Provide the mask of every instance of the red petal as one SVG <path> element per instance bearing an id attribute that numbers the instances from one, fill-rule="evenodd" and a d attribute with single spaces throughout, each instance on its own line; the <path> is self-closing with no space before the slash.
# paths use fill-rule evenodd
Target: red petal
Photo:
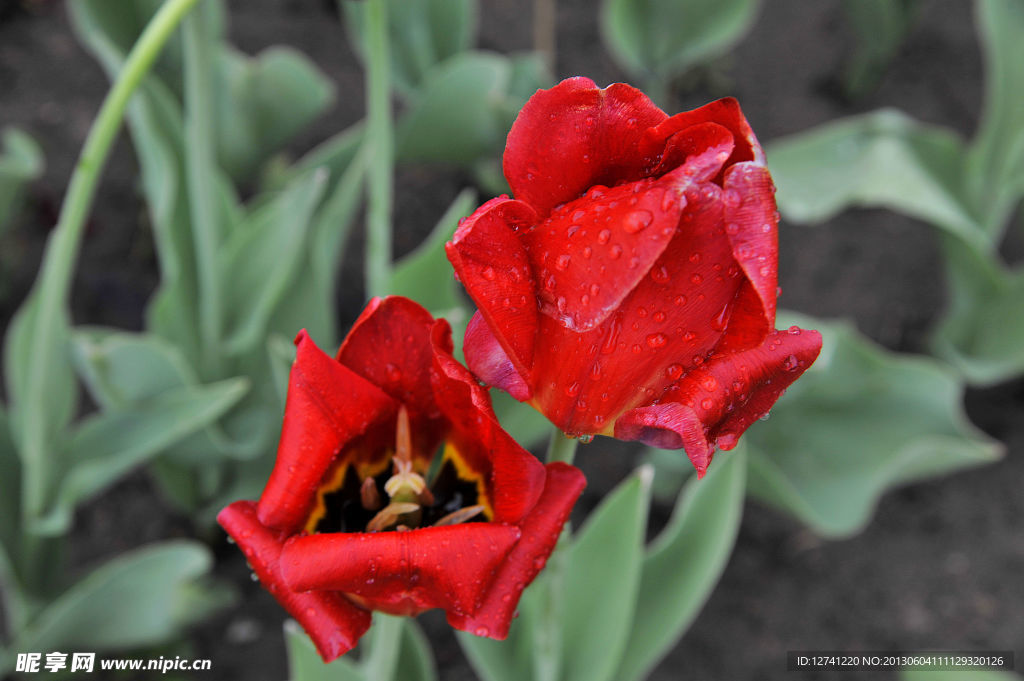
<path id="1" fill-rule="evenodd" d="M 672 241 L 614 314 L 599 327 L 585 334 L 575 334 L 543 316 L 539 335 L 535 375 L 550 378 L 537 381 L 533 402 L 554 423 L 568 433 L 611 433 L 616 419 L 626 410 L 653 401 L 688 369 L 704 361 L 718 342 L 727 326 L 732 302 L 743 279 L 731 253 L 722 222 L 721 189 L 710 182 L 690 187 L 686 193 L 686 208 Z M 594 276 L 600 281 L 600 269 Z"/>
<path id="2" fill-rule="evenodd" d="M 248 501 L 237 501 L 219 512 L 218 522 L 238 544 L 262 584 L 304 629 L 310 637 L 325 663 L 329 662 L 350 650 L 371 624 L 370 613 L 355 605 L 338 592 L 298 592 L 289 588 L 282 577 L 279 563 L 282 547 L 279 536 L 258 523 L 255 503 Z"/>
<path id="3" fill-rule="evenodd" d="M 522 523 L 522 538 L 505 560 L 478 610 L 473 614 L 448 613 L 448 622 L 455 628 L 483 636 L 499 639 L 507 638 L 509 626 L 524 588 L 534 580 L 553 550 L 571 510 L 586 484 L 582 473 L 574 467 L 559 462 L 546 465 L 547 479 L 543 494 L 535 507 Z"/>
<path id="4" fill-rule="evenodd" d="M 282 571 L 288 584 L 295 590 L 328 590 L 355 594 L 374 608 L 398 614 L 412 614 L 436 607 L 467 613 L 474 612 L 503 560 L 520 536 L 519 528 L 491 523 L 468 523 L 396 532 L 325 534 L 295 537 L 286 544 L 283 553 Z"/>
<path id="5" fill-rule="evenodd" d="M 430 385 L 430 370 L 432 363 L 431 332 L 435 319 L 422 306 L 404 297 L 390 296 L 383 299 L 373 299 L 356 321 L 337 353 L 337 360 L 398 401 L 427 417 L 437 417 L 438 411 Z"/>
<path id="6" fill-rule="evenodd" d="M 773 331 L 762 345 L 750 350 L 715 357 L 702 367 L 688 373 L 667 392 L 661 403 L 633 410 L 623 415 L 616 424 L 615 437 L 622 439 L 640 440 L 662 448 L 685 447 L 699 474 L 703 474 L 711 460 L 715 445 L 725 450 L 734 447 L 740 435 L 757 419 L 767 413 L 785 389 L 794 382 L 817 357 L 821 347 L 821 335 L 815 331 L 806 331 L 793 327 L 787 331 Z"/>
<path id="7" fill-rule="evenodd" d="M 475 375 L 485 383 L 505 391 L 521 402 L 530 398 L 532 391 L 525 378 L 517 372 L 513 363 L 491 330 L 482 314 L 478 311 L 473 316 L 467 326 L 464 338 L 464 352 L 467 364 Z"/>
<path id="8" fill-rule="evenodd" d="M 667 118 L 640 90 L 618 83 L 601 90 L 588 78 L 577 77 L 564 80 L 553 88 L 536 92 L 521 110 L 508 136 L 503 161 L 504 172 L 515 197 L 530 204 L 542 217 L 557 205 L 577 198 L 594 185 L 613 185 L 640 179 L 649 161 L 637 151 L 645 130 Z"/>
<path id="9" fill-rule="evenodd" d="M 446 252 L 457 274 L 520 375 L 528 376 L 533 363 L 533 346 L 538 316 L 535 292 L 527 254 L 515 231 L 533 224 L 536 218 L 529 205 L 503 196 L 489 201 L 464 221 L 446 247 Z"/>
<path id="10" fill-rule="evenodd" d="M 710 122 L 724 126 L 732 133 L 736 145 L 725 166 L 746 161 L 755 161 L 763 166 L 765 160 L 763 150 L 743 114 L 737 101 L 731 97 L 721 99 L 694 110 L 679 113 L 665 119 L 645 132 L 643 139 L 638 146 L 641 153 L 646 156 L 659 158 L 670 147 L 669 140 L 677 133 L 695 125 Z"/>
<path id="11" fill-rule="evenodd" d="M 449 437 L 465 462 L 475 470 L 486 472 L 486 489 L 495 514 L 494 522 L 516 523 L 534 506 L 543 490 L 545 475 L 543 466 L 535 457 L 521 447 L 499 425 L 491 407 L 490 398 L 474 379 L 468 370 L 456 361 L 447 348 L 437 341 L 434 347 L 436 368 L 434 387 L 437 400 L 453 426 Z M 442 319 L 435 328 L 435 340 L 439 340 L 448 326 Z"/>
<path id="12" fill-rule="evenodd" d="M 285 413 L 275 466 L 259 501 L 259 516 L 261 524 L 274 529 L 295 532 L 304 525 L 314 502 L 317 485 L 343 446 L 372 426 L 393 416 L 397 407 L 396 402 L 374 385 L 322 352 L 303 330 L 296 338 L 297 354 L 291 370 Z"/>

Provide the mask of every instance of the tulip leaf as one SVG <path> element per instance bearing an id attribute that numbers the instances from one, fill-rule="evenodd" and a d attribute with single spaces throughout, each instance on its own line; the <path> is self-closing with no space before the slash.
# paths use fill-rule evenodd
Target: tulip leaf
<path id="1" fill-rule="evenodd" d="M 402 620 L 401 638 L 398 658 L 395 670 L 394 678 L 399 681 L 437 681 L 438 676 L 430 643 L 415 620 L 410 617 Z"/>
<path id="2" fill-rule="evenodd" d="M 475 0 L 423 0 L 416 2 L 401 0 L 388 0 L 387 9 L 391 54 L 391 76 L 394 88 L 407 97 L 415 93 L 432 67 L 470 48 L 473 40 L 477 18 L 477 4 Z M 365 61 L 364 27 L 366 3 L 349 1 L 343 3 L 345 21 L 349 42 Z"/>
<path id="3" fill-rule="evenodd" d="M 446 61 L 428 74 L 419 93 L 411 100 L 407 113 L 399 120 L 396 130 L 396 153 L 399 159 L 414 161 L 439 161 L 469 165 L 483 157 L 500 155 L 509 128 L 502 104 L 507 99 L 512 73 L 512 66 L 509 57 L 487 52 L 466 52 Z"/>
<path id="4" fill-rule="evenodd" d="M 945 129 L 923 125 L 895 110 L 880 110 L 840 120 L 772 142 L 767 148 L 769 167 L 778 189 L 777 199 L 780 210 L 788 220 L 801 223 L 821 222 L 851 206 L 886 207 L 934 224 L 959 237 L 982 253 L 990 248 L 991 242 L 964 195 L 963 142 Z"/>
<path id="5" fill-rule="evenodd" d="M 860 97 L 876 86 L 889 63 L 896 54 L 913 23 L 919 3 L 918 0 L 843 0 L 843 10 L 857 38 L 856 47 L 846 66 L 844 76 L 844 89 L 848 97 Z"/>
<path id="6" fill-rule="evenodd" d="M 365 681 L 364 677 L 356 667 L 345 657 L 341 657 L 327 664 L 323 662 L 311 640 L 298 623 L 288 618 L 283 625 L 288 659 L 289 681 Z"/>
<path id="7" fill-rule="evenodd" d="M 561 591 L 558 595 L 562 616 L 561 679 L 568 681 L 610 681 L 617 678 L 616 670 L 625 653 L 631 630 L 641 581 L 647 515 L 649 507 L 652 469 L 644 467 L 617 487 L 590 516 L 572 542 L 565 557 L 564 572 L 558 581 Z"/>
<path id="8" fill-rule="evenodd" d="M 621 65 L 635 77 L 646 78 L 655 75 L 663 78 L 682 73 L 693 66 L 724 54 L 753 27 L 759 10 L 758 0 L 636 0 L 604 0 L 601 9 L 601 31 L 605 43 Z"/>
<path id="9" fill-rule="evenodd" d="M 531 448 L 546 440 L 551 434 L 551 422 L 540 412 L 530 404 L 518 402 L 503 390 L 491 390 L 490 394 L 495 412 L 502 427 L 519 443 L 526 448 Z"/>
<path id="10" fill-rule="evenodd" d="M 413 298 L 436 316 L 443 315 L 450 310 L 465 308 L 445 253 L 445 243 L 451 239 L 461 218 L 470 214 L 475 206 L 475 192 L 471 189 L 464 189 L 453 201 L 428 236 L 417 249 L 405 256 L 395 264 L 390 289 L 392 294 Z"/>
<path id="11" fill-rule="evenodd" d="M 693 621 L 712 591 L 727 563 L 738 532 L 745 498 L 746 454 L 742 449 L 718 454 L 704 479 L 700 481 L 693 475 L 679 496 L 671 520 L 646 551 L 636 611 L 625 654 L 614 677 L 617 681 L 640 681 L 676 643 Z"/>
<path id="12" fill-rule="evenodd" d="M 101 566 L 53 600 L 16 638 L 13 649 L 21 651 L 74 649 L 100 651 L 131 648 L 159 643 L 173 636 L 184 626 L 200 619 L 226 604 L 231 594 L 221 585 L 216 589 L 203 586 L 197 580 L 207 574 L 212 565 L 212 556 L 205 546 L 191 541 L 168 541 L 120 555 Z"/>
<path id="13" fill-rule="evenodd" d="M 20 494 L 21 470 L 19 459 L 10 435 L 6 413 L 0 404 L 0 593 L 4 597 L 6 620 L 8 624 L 7 631 L 12 631 L 17 628 L 11 625 L 24 609 L 20 588 L 15 571 L 15 567 L 21 542 L 20 505 L 21 501 Z"/>
<path id="14" fill-rule="evenodd" d="M 272 47 L 251 58 L 224 45 L 219 53 L 220 83 L 217 109 L 218 157 L 223 167 L 232 178 L 246 179 L 260 163 L 280 148 L 330 106 L 335 94 L 331 81 L 304 55 L 286 47 Z"/>
<path id="15" fill-rule="evenodd" d="M 987 219 L 987 230 L 993 241 L 998 241 L 1010 216 L 1024 192 L 1024 42 L 1020 38 L 1024 30 L 1024 6 L 1017 0 L 981 0 L 975 4 L 978 25 L 986 63 L 985 103 L 979 128 L 968 153 L 968 181 L 977 205 L 983 208 Z"/>
<path id="16" fill-rule="evenodd" d="M 305 254 L 304 247 L 313 213 L 322 194 L 327 179 L 325 171 L 315 171 L 299 178 L 273 200 L 255 209 L 235 232 L 223 252 L 222 268 L 226 299 L 224 308 L 228 315 L 228 347 L 230 352 L 239 353 L 251 349 L 265 337 L 268 322 L 275 308 L 281 301 L 289 285 L 299 273 L 299 266 Z"/>
<path id="17" fill-rule="evenodd" d="M 935 353 L 955 366 L 973 385 L 990 385 L 1024 373 L 1024 268 L 1009 270 L 993 260 L 961 247 L 958 243 L 947 239 L 943 243 L 951 294 L 949 307 L 931 339 Z"/>
<path id="18" fill-rule="evenodd" d="M 80 503 L 94 496 L 137 466 L 163 451 L 169 446 L 187 435 L 214 422 L 238 401 L 247 389 L 247 381 L 240 377 L 201 387 L 185 387 L 172 389 L 152 399 L 140 401 L 127 408 L 100 413 L 82 420 L 70 438 L 67 469 L 62 478 L 54 505 L 39 523 L 38 532 L 48 535 L 64 534 L 70 526 L 74 509 Z"/>
<path id="19" fill-rule="evenodd" d="M 36 142 L 27 134 L 15 128 L 5 128 L 0 135 L 0 232 L 1 234 L 8 220 L 14 217 L 20 208 L 25 186 L 42 174 L 44 163 L 42 151 Z"/>
<path id="20" fill-rule="evenodd" d="M 533 601 L 537 600 L 534 594 L 543 593 L 546 582 L 546 572 L 542 572 L 534 582 L 524 591 L 518 607 L 519 617 L 512 621 L 507 639 L 502 641 L 476 636 L 468 632 L 456 631 L 456 638 L 477 676 L 484 681 L 532 681 L 535 677 L 533 671 L 534 645 L 533 633 L 534 629 Z"/>
<path id="21" fill-rule="evenodd" d="M 749 452 L 748 491 L 755 497 L 791 513 L 824 536 L 845 538 L 864 528 L 880 495 L 893 486 L 994 461 L 1000 456 L 1002 448 L 971 425 L 962 408 L 963 384 L 948 367 L 928 358 L 894 354 L 874 345 L 846 324 L 794 318 L 778 324 L 820 329 L 824 340 L 820 357 L 777 403 L 766 422 L 754 424 L 744 436 Z"/>

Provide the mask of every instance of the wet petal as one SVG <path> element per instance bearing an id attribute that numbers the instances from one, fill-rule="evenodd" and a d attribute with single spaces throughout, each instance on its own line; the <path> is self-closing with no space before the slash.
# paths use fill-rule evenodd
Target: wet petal
<path id="1" fill-rule="evenodd" d="M 578 469 L 563 463 L 554 463 L 546 465 L 547 479 L 543 494 L 535 507 L 521 524 L 522 537 L 501 565 L 499 571 L 479 608 L 473 613 L 448 613 L 448 621 L 453 627 L 481 636 L 504 639 L 524 588 L 530 584 L 544 566 L 554 547 L 572 508 L 586 484 L 583 475 Z"/>
<path id="2" fill-rule="evenodd" d="M 527 254 L 515 231 L 531 226 L 537 220 L 529 205 L 500 196 L 484 204 L 472 215 L 464 220 L 446 247 L 446 253 L 457 275 L 476 304 L 518 373 L 527 377 L 533 364 L 533 346 L 538 314 L 534 285 Z"/>
<path id="3" fill-rule="evenodd" d="M 729 97 L 718 100 L 696 109 L 679 113 L 667 118 L 645 132 L 643 140 L 638 146 L 641 154 L 647 156 L 660 157 L 669 145 L 670 138 L 677 133 L 695 125 L 709 122 L 718 124 L 728 129 L 732 134 L 736 145 L 727 161 L 726 166 L 751 160 L 763 165 L 765 160 L 763 150 L 734 98 Z"/>
<path id="4" fill-rule="evenodd" d="M 816 358 L 821 348 L 820 333 L 793 328 L 786 331 L 775 331 L 759 346 L 750 350 L 717 356 L 703 366 L 688 373 L 664 395 L 660 403 L 632 410 L 624 414 L 616 424 L 615 436 L 621 439 L 638 440 L 663 448 L 684 448 L 701 476 L 710 462 L 716 446 L 726 450 L 734 447 L 740 435 L 756 420 L 766 414 L 786 388 L 793 383 Z"/>
<path id="5" fill-rule="evenodd" d="M 259 501 L 259 519 L 264 525 L 277 530 L 296 531 L 304 525 L 314 503 L 317 486 L 343 447 L 372 427 L 392 418 L 398 404 L 377 387 L 321 351 L 303 330 L 296 339 L 297 353 L 291 370 L 285 413 L 275 466 Z"/>
<path id="6" fill-rule="evenodd" d="M 526 401 L 532 394 L 532 390 L 524 376 L 519 373 L 480 312 L 473 315 L 467 327 L 464 338 L 464 350 L 467 365 L 478 378 L 485 383 L 505 391 L 519 401 Z"/>
<path id="7" fill-rule="evenodd" d="M 508 136 L 503 161 L 504 172 L 515 197 L 530 204 L 543 216 L 556 206 L 577 198 L 594 185 L 610 186 L 640 179 L 648 161 L 636 149 L 646 130 L 667 118 L 641 91 L 619 82 L 601 90 L 587 77 L 568 78 L 551 89 L 537 91 L 521 110 Z"/>
<path id="8" fill-rule="evenodd" d="M 521 535 L 517 527 L 490 523 L 469 523 L 398 532 L 323 534 L 297 537 L 286 543 L 282 556 L 282 572 L 288 585 L 297 591 L 314 590 L 340 591 L 356 595 L 374 608 L 397 614 L 414 614 L 423 610 L 438 607 L 463 613 L 474 612 L 505 557 Z"/>
<path id="9" fill-rule="evenodd" d="M 218 522 L 238 544 L 261 583 L 302 627 L 308 633 L 324 662 L 329 662 L 350 650 L 370 626 L 371 617 L 369 612 L 355 605 L 341 594 L 334 592 L 297 592 L 288 587 L 281 574 L 280 561 L 282 546 L 279 535 L 267 529 L 257 521 L 256 505 L 249 501 L 238 501 L 223 509 L 218 516 Z"/>

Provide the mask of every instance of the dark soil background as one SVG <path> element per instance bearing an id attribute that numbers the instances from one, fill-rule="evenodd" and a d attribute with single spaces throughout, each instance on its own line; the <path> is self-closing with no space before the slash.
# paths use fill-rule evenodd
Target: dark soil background
<path id="1" fill-rule="evenodd" d="M 896 491 L 883 498 L 871 527 L 855 539 L 822 542 L 789 518 L 749 502 L 735 551 L 719 585 L 690 631 L 651 679 L 839 679 L 844 675 L 785 672 L 787 649 L 869 650 L 936 649 L 1017 650 L 1018 665 L 1024 664 L 1024 380 L 989 389 L 969 391 L 965 401 L 973 422 L 1008 445 L 1007 457 L 996 465 Z M 843 116 L 888 105 L 970 136 L 976 126 L 982 94 L 982 68 L 970 2 L 925 2 L 917 24 L 875 92 L 852 104 L 837 96 L 836 79 L 853 44 L 838 1 L 767 0 L 754 31 L 689 92 L 676 91 L 668 112 L 695 107 L 721 95 L 736 95 L 762 142 Z M 27 209 L 0 238 L 0 331 L 5 326 L 36 275 L 41 252 L 84 137 L 108 85 L 99 68 L 71 36 L 63 2 L 0 0 L 0 122 L 25 128 L 45 148 L 46 175 L 31 187 Z M 931 227 L 884 211 L 860 210 L 818 228 L 781 226 L 781 306 L 825 317 L 850 317 L 865 334 L 893 350 L 923 351 L 927 328 L 945 303 L 941 263 Z M 103 179 L 75 280 L 74 322 L 141 329 L 143 307 L 158 279 L 151 235 L 141 226 L 136 164 L 128 142 L 122 138 Z M 282 42 L 303 49 L 338 85 L 338 103 L 293 145 L 298 153 L 362 117 L 362 73 L 344 38 L 331 2 L 319 0 L 231 0 L 231 40 L 248 53 Z M 192 647 L 172 649 L 178 654 L 213 659 L 213 671 L 202 676 L 221 679 L 283 679 L 286 675 L 280 609 L 248 577 L 241 557 L 216 537 L 219 576 L 240 586 L 242 605 L 196 630 Z M 78 514 L 72 550 L 76 568 L 153 540 L 190 535 L 189 522 L 167 511 L 144 476 L 139 473 Z M 400 169 L 396 185 L 396 246 L 399 255 L 415 246 L 468 178 L 456 171 L 423 166 Z M 601 84 L 627 79 L 601 48 L 594 1 L 564 0 L 559 3 L 556 76 L 588 75 Z M 479 47 L 506 52 L 531 48 L 529 2 L 482 0 Z M 589 508 L 638 462 L 619 447 L 597 442 L 583 449 L 577 461 L 591 481 L 582 506 Z M 434 641 L 442 680 L 458 681 L 475 678 L 440 616 L 421 618 Z M 358 258 L 349 257 L 343 281 L 352 293 L 339 304 L 350 322 L 362 306 Z M 1020 258 L 1020 237 L 1004 249 L 1009 258 Z M 848 677 L 895 679 L 895 673 L 858 673 Z M 663 522 L 668 509 L 658 509 L 653 522 Z"/>

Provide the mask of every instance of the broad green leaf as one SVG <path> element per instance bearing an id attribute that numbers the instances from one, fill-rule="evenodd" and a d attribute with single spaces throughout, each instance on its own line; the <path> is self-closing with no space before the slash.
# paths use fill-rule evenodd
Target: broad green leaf
<path id="1" fill-rule="evenodd" d="M 508 129 L 502 105 L 507 95 L 512 71 L 510 59 L 501 55 L 484 52 L 466 52 L 446 61 L 428 74 L 418 94 L 411 100 L 408 111 L 399 121 L 396 130 L 396 154 L 400 160 L 435 161 L 469 164 L 482 157 L 500 155 Z"/>
<path id="2" fill-rule="evenodd" d="M 345 657 L 339 658 L 328 664 L 324 664 L 311 640 L 298 623 L 291 619 L 287 619 L 283 626 L 288 659 L 288 681 L 367 681 L 355 666 Z"/>
<path id="3" fill-rule="evenodd" d="M 530 681 L 534 680 L 533 661 L 535 655 L 533 633 L 535 619 L 531 611 L 531 594 L 543 592 L 546 588 L 546 572 L 542 572 L 538 578 L 524 591 L 518 607 L 519 615 L 511 624 L 507 639 L 502 641 L 476 636 L 468 632 L 456 631 L 456 637 L 476 675 L 483 681 Z"/>
<path id="4" fill-rule="evenodd" d="M 284 337 L 278 334 L 271 334 L 267 340 L 267 349 L 268 357 L 271 367 L 274 386 L 278 398 L 280 409 L 283 414 L 287 394 L 290 372 L 296 353 L 294 344 Z"/>
<path id="5" fill-rule="evenodd" d="M 968 154 L 968 181 L 979 212 L 986 218 L 986 229 L 992 240 L 997 242 L 1005 229 L 1007 221 L 1024 192 L 1024 42 L 1020 38 L 1024 31 L 1024 5 L 1018 0 L 980 0 L 975 4 L 978 26 L 986 62 L 985 99 L 981 122 Z"/>
<path id="6" fill-rule="evenodd" d="M 755 0 L 605 0 L 601 7 L 601 31 L 605 43 L 621 65 L 635 77 L 646 78 L 655 74 L 663 78 L 684 72 L 689 68 L 725 53 L 751 29 L 756 19 L 760 3 Z"/>
<path id="7" fill-rule="evenodd" d="M 1021 681 L 1022 677 L 1016 673 L 992 670 L 973 670 L 937 671 L 929 669 L 919 670 L 901 670 L 900 675 L 900 681 Z"/>
<path id="8" fill-rule="evenodd" d="M 27 134 L 17 129 L 8 127 L 2 130 L 0 137 L 0 232 L 1 234 L 8 220 L 14 216 L 20 208 L 25 186 L 30 182 L 38 178 L 42 173 L 44 162 L 42 151 L 36 142 Z"/>
<path id="9" fill-rule="evenodd" d="M 559 596 L 563 626 L 561 651 L 562 655 L 561 678 L 565 681 L 611 681 L 616 678 L 616 670 L 625 652 L 633 624 L 642 571 L 645 534 L 650 497 L 651 468 L 641 468 L 612 492 L 591 515 L 569 547 Z"/>
<path id="10" fill-rule="evenodd" d="M 222 584 L 218 589 L 201 587 L 196 581 L 212 567 L 212 556 L 207 548 L 195 542 L 168 541 L 123 554 L 106 563 L 72 586 L 54 600 L 18 635 L 13 648 L 20 651 L 81 650 L 101 651 L 130 648 L 159 643 L 178 633 L 182 627 L 203 617 L 224 604 L 226 592 Z"/>
<path id="11" fill-rule="evenodd" d="M 298 275 L 304 252 L 304 246 L 313 213 L 321 196 L 327 179 L 325 170 L 304 175 L 271 202 L 256 210 L 236 231 L 234 237 L 225 247 L 221 268 L 229 333 L 227 346 L 231 352 L 238 353 L 251 349 L 265 338 L 268 322 L 291 282 Z"/>
<path id="12" fill-rule="evenodd" d="M 169 389 L 199 383 L 193 370 L 175 346 L 154 335 L 129 333 L 94 327 L 78 327 L 72 335 L 72 351 L 76 367 L 92 398 L 105 410 L 127 407 L 141 400 L 153 397 Z"/>
<path id="13" fill-rule="evenodd" d="M 407 96 L 413 94 L 421 85 L 427 73 L 433 66 L 470 48 L 476 23 L 477 7 L 475 0 L 421 0 L 417 2 L 402 0 L 389 0 L 387 7 L 391 54 L 391 76 L 395 89 Z M 365 61 L 365 50 L 363 34 L 365 3 L 348 0 L 343 5 L 346 27 L 350 42 Z"/>
<path id="14" fill-rule="evenodd" d="M 1024 370 L 1024 268 L 1007 269 L 992 259 L 973 252 L 951 239 L 944 239 L 943 244 L 950 291 L 950 305 L 931 339 L 935 353 L 955 366 L 971 384 L 991 385 L 1021 374 Z"/>
<path id="15" fill-rule="evenodd" d="M 430 643 L 415 620 L 407 617 L 403 622 L 399 652 L 394 678 L 398 681 L 437 681 L 438 677 L 432 650 Z"/>
<path id="16" fill-rule="evenodd" d="M 731 553 L 742 517 L 746 482 L 746 454 L 742 447 L 732 452 L 719 453 L 704 479 L 699 481 L 694 475 L 679 496 L 671 520 L 646 551 L 633 625 L 626 650 L 615 677 L 616 681 L 642 680 L 659 661 L 677 642 L 693 621 L 718 581 Z"/>
<path id="17" fill-rule="evenodd" d="M 475 192 L 471 189 L 464 189 L 453 201 L 428 236 L 417 249 L 407 255 L 395 264 L 390 288 L 391 294 L 404 296 L 414 299 L 437 316 L 442 315 L 449 310 L 464 307 L 449 263 L 445 254 L 445 243 L 451 239 L 461 218 L 470 214 L 475 206 Z"/>
<path id="18" fill-rule="evenodd" d="M 963 194 L 963 145 L 961 140 L 947 130 L 923 125 L 896 111 L 882 110 L 826 124 L 817 128 L 772 142 L 767 148 L 768 164 L 778 189 L 777 199 L 780 210 L 788 220 L 801 223 L 821 222 L 851 206 L 886 207 L 920 219 L 945 229 L 981 252 L 990 251 L 992 244 Z"/>
<path id="19" fill-rule="evenodd" d="M 280 148 L 324 111 L 334 99 L 334 87 L 324 74 L 303 54 L 289 48 L 272 47 L 251 58 L 225 45 L 219 53 L 219 86 L 217 96 L 218 159 L 231 178 L 242 179 L 249 177 L 259 164 Z"/>
<path id="20" fill-rule="evenodd" d="M 843 0 L 843 9 L 856 37 L 857 42 L 853 53 L 846 66 L 844 76 L 844 86 L 847 96 L 856 98 L 865 94 L 877 84 L 888 65 L 899 49 L 916 16 L 919 0 Z"/>
<path id="21" fill-rule="evenodd" d="M 773 408 L 769 420 L 753 425 L 743 438 L 749 448 L 748 491 L 756 497 L 794 514 L 818 533 L 831 537 L 851 536 L 865 526 L 879 497 L 890 487 L 990 462 L 1000 457 L 1002 447 L 971 426 L 962 408 L 963 385 L 951 370 L 936 361 L 918 356 L 900 356 L 876 346 L 845 324 L 794 317 L 778 324 L 820 329 L 825 342 L 819 359 Z"/>
<path id="22" fill-rule="evenodd" d="M 70 526 L 74 509 L 80 503 L 94 496 L 142 463 L 156 455 L 181 438 L 214 422 L 241 398 L 247 388 L 247 381 L 241 377 L 206 386 L 174 388 L 154 398 L 138 402 L 127 408 L 100 413 L 85 419 L 76 428 L 69 441 L 68 467 L 62 478 L 55 503 L 46 516 L 40 520 L 38 531 L 51 536 L 65 533 Z"/>
<path id="23" fill-rule="evenodd" d="M 6 413 L 0 405 L 0 593 L 4 598 L 7 631 L 13 631 L 18 628 L 12 624 L 19 619 L 24 611 L 24 605 L 15 569 L 18 560 L 21 541 L 21 500 L 20 496 L 21 466 L 9 430 Z"/>

